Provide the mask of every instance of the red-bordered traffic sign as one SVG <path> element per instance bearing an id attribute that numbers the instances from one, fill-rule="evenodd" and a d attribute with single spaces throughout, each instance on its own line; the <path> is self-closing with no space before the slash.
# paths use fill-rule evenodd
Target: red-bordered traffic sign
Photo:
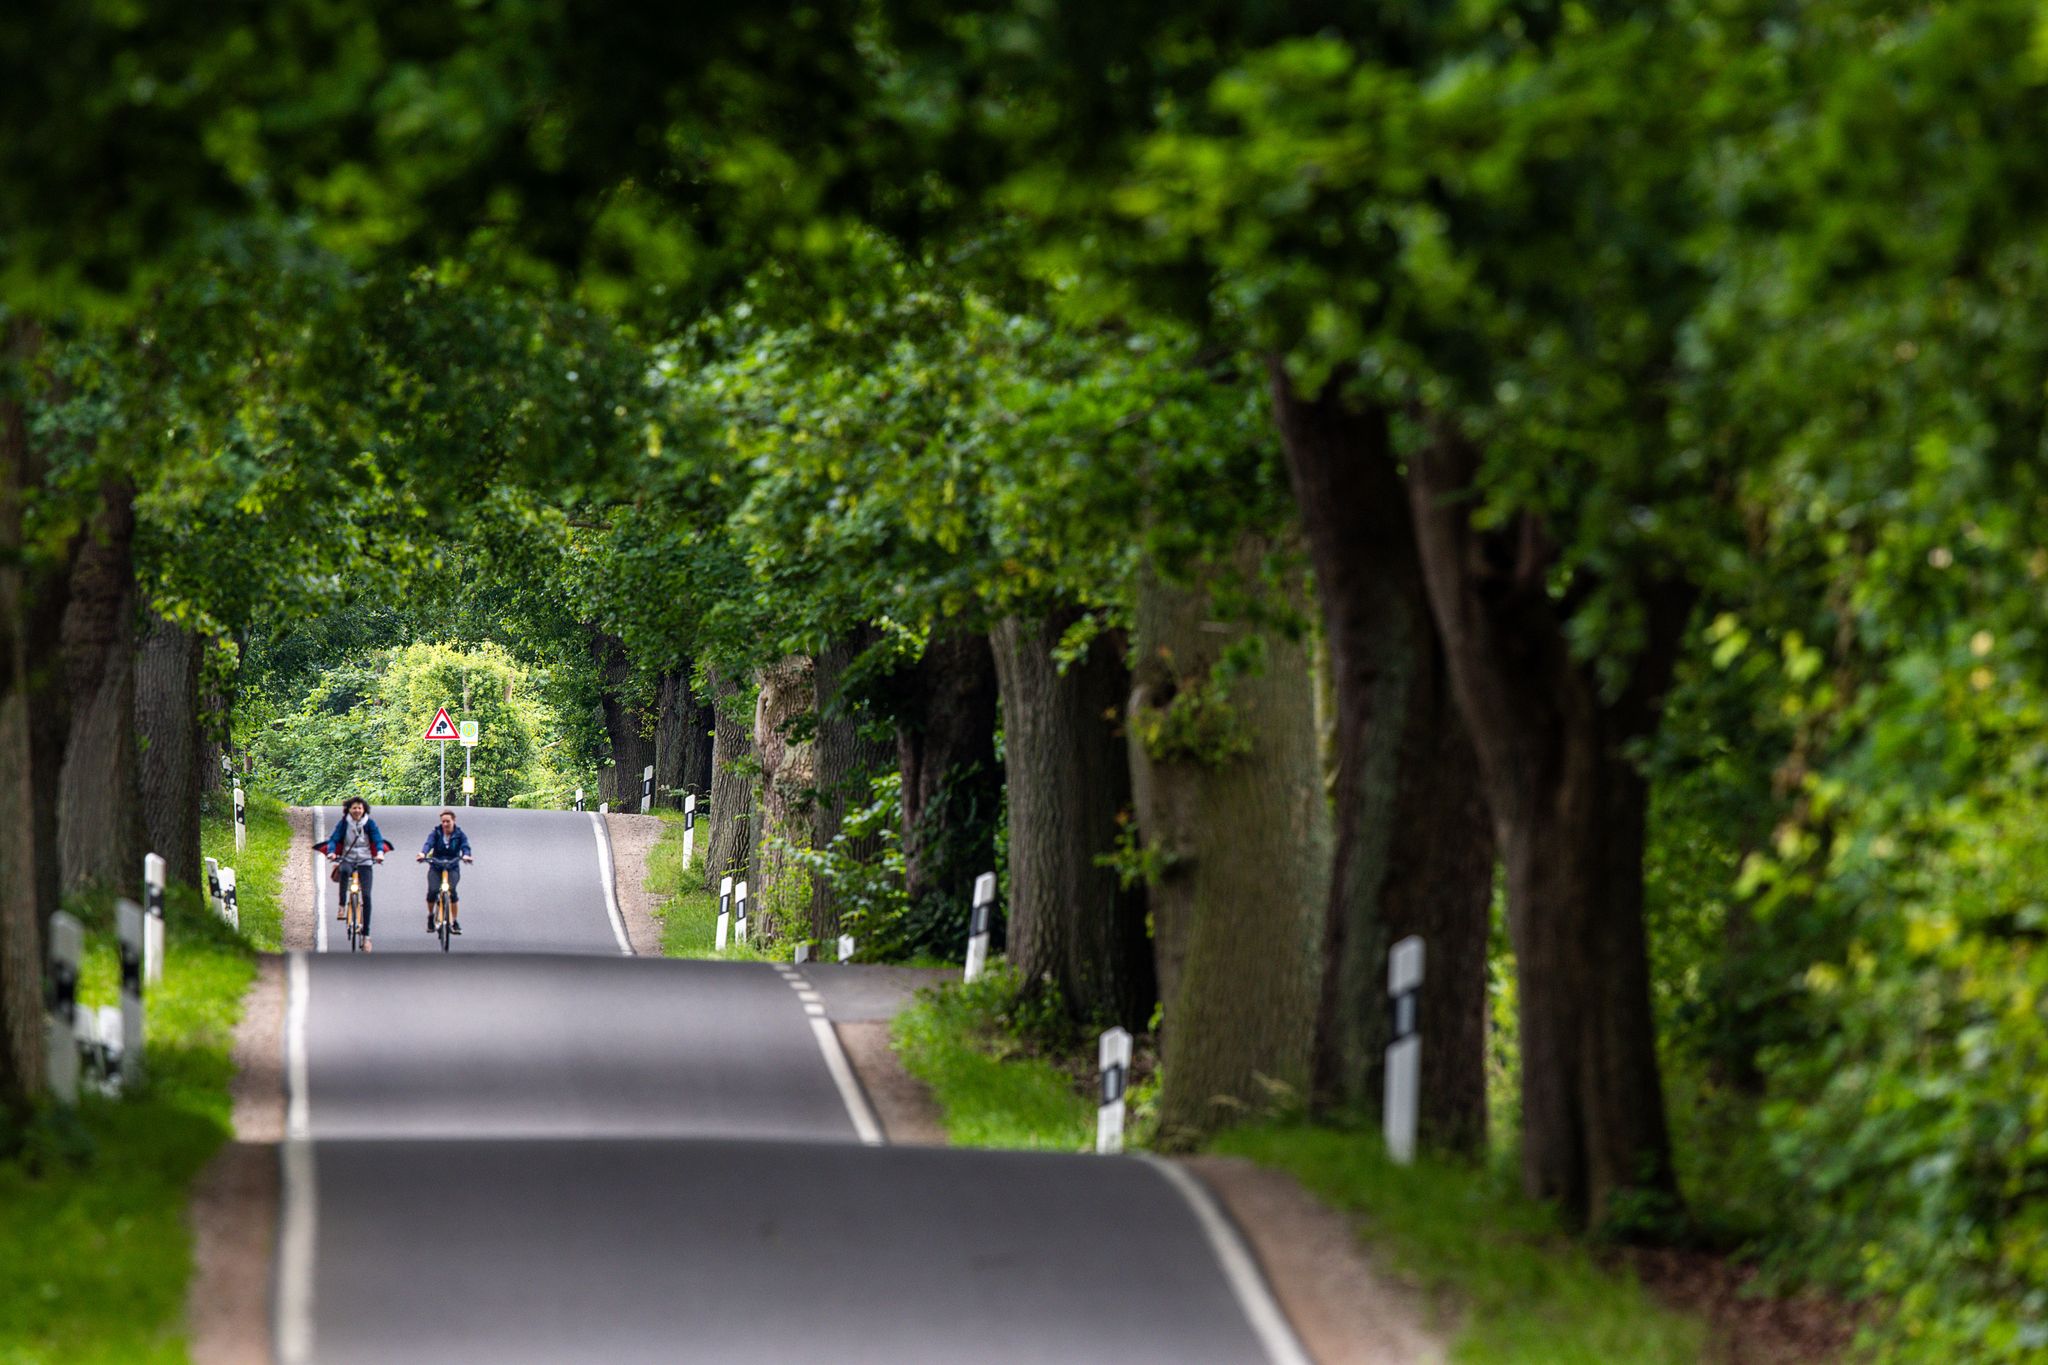
<path id="1" fill-rule="evenodd" d="M 426 732 L 424 738 L 430 741 L 453 741 L 459 739 L 459 732 L 445 706 L 438 709 L 435 717 Z"/>

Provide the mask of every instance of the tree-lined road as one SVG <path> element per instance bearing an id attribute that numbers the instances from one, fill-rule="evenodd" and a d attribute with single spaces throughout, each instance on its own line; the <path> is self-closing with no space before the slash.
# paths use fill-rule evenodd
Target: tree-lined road
<path id="1" fill-rule="evenodd" d="M 293 961 L 287 1040 L 290 1125 L 277 1288 L 282 1360 L 1028 1361 L 1220 1362 L 1295 1359 L 1296 1346 L 1227 1226 L 1183 1176 L 1144 1160 L 872 1146 L 872 1119 L 823 1015 L 861 991 L 835 968 L 657 961 L 621 956 L 604 857 L 587 814 L 465 810 L 479 860 L 464 881 L 466 934 L 445 957 L 424 930 L 419 872 L 410 864 L 378 886 L 377 955 L 311 954 Z M 433 812 L 384 809 L 376 818 L 409 858 Z"/>

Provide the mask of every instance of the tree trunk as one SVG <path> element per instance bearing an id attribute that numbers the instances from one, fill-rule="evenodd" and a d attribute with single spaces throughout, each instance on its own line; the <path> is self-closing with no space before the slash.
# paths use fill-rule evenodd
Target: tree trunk
<path id="1" fill-rule="evenodd" d="M 1651 583 L 1643 598 L 1645 639 L 1618 694 L 1605 693 L 1593 662 L 1574 658 L 1566 617 L 1550 594 L 1554 554 L 1540 522 L 1527 513 L 1488 533 L 1471 526 L 1467 499 L 1477 471 L 1477 453 L 1456 433 L 1440 427 L 1409 462 L 1410 496 L 1429 599 L 1440 630 L 1454 688 L 1471 734 L 1503 859 L 1519 986 L 1524 1188 L 1534 1198 L 1557 1201 L 1567 1218 L 1581 1225 L 1676 1212 L 1677 1194 L 1661 1095 L 1643 918 L 1642 865 L 1647 786 L 1628 751 L 1654 730 L 1694 597 L 1683 583 Z"/>
<path id="2" fill-rule="evenodd" d="M 998 697 L 993 658 L 987 636 L 958 629 L 934 634 L 921 659 L 897 678 L 898 725 L 897 746 L 900 773 L 906 886 L 911 908 L 905 921 L 912 947 L 955 959 L 964 956 L 973 884 L 978 874 L 995 869 L 995 831 L 1002 798 L 1001 776 L 994 750 Z"/>
<path id="3" fill-rule="evenodd" d="M 654 744 L 647 715 L 632 699 L 632 667 L 621 640 L 610 634 L 593 632 L 588 647 L 601 672 L 600 704 L 613 764 L 600 772 L 598 797 L 617 811 L 638 812 L 643 770 L 654 763 Z"/>
<path id="4" fill-rule="evenodd" d="M 750 708 L 744 708 L 745 688 L 718 668 L 708 673 L 715 715 L 713 773 L 710 808 L 710 833 L 704 864 L 708 886 L 715 891 L 723 875 L 751 878 L 757 758 L 754 750 Z"/>
<path id="5" fill-rule="evenodd" d="M 166 859 L 170 878 L 192 885 L 203 885 L 199 802 L 202 782 L 198 687 L 200 678 L 201 643 L 193 632 L 152 612 L 139 649 L 136 667 L 136 729 L 140 739 L 140 782 L 144 825 L 150 847 Z"/>
<path id="6" fill-rule="evenodd" d="M 64 754 L 59 797 L 59 844 L 64 888 L 67 892 L 93 885 L 132 887 L 139 883 L 143 835 L 135 730 L 136 591 L 132 558 L 133 488 L 113 481 L 104 484 L 88 536 L 74 564 L 63 629 L 64 682 L 72 700 L 72 717 Z"/>
<path id="7" fill-rule="evenodd" d="M 797 735 L 815 705 L 811 660 L 796 654 L 761 671 L 755 717 L 755 745 L 762 765 L 761 844 L 755 858 L 760 869 L 759 886 L 749 888 L 762 908 L 763 935 L 774 937 L 796 927 L 809 930 L 810 879 L 796 853 L 810 849 L 812 795 L 815 783 L 813 742 Z"/>
<path id="8" fill-rule="evenodd" d="M 1120 709 L 1131 693 L 1125 636 L 1119 631 L 1102 634 L 1062 674 L 1054 659 L 1055 646 L 1081 613 L 1066 609 L 1031 623 L 1014 617 L 997 624 L 991 636 L 1000 687 L 1004 727 L 1009 836 L 1009 957 L 1030 990 L 1050 985 L 1075 1024 L 1120 1024 L 1135 1031 L 1146 1027 L 1157 993 L 1143 888 L 1125 888 L 1117 872 L 1097 860 L 1114 852 L 1130 804 L 1129 759 L 1121 732 Z"/>
<path id="9" fill-rule="evenodd" d="M 36 816 L 38 767 L 34 757 L 35 668 L 49 668 L 56 652 L 36 649 L 31 569 L 23 562 L 25 490 L 41 482 L 41 471 L 28 438 L 26 410 L 19 395 L 41 338 L 29 324 L 16 320 L 8 325 L 0 355 L 0 1117 L 18 1116 L 43 1088 L 42 1035 L 43 925 L 50 908 L 43 900 L 41 866 L 55 861 L 55 837 L 44 837 Z"/>
<path id="10" fill-rule="evenodd" d="M 817 795 L 813 813 L 813 847 L 823 851 L 841 837 L 848 812 L 868 803 L 872 779 L 894 765 L 895 745 L 871 734 L 876 723 L 865 705 L 848 690 L 847 672 L 876 638 L 871 628 L 837 638 L 816 656 L 814 671 L 817 717 L 814 757 Z M 816 877 L 812 886 L 811 931 L 818 940 L 831 941 L 841 932 L 841 908 L 835 887 L 826 877 Z M 882 857 L 884 843 L 880 832 L 843 842 L 844 857 L 871 865 Z"/>
<path id="11" fill-rule="evenodd" d="M 1225 681 L 1213 675 L 1221 656 L 1252 633 L 1243 623 L 1212 621 L 1206 586 L 1169 587 L 1148 575 L 1140 586 L 1136 619 L 1138 658 L 1130 700 L 1129 751 L 1138 821 L 1157 876 L 1151 892 L 1162 1016 L 1161 1142 L 1182 1147 L 1241 1116 L 1257 1113 L 1306 1091 L 1317 996 L 1317 948 L 1328 895 L 1331 843 L 1329 812 L 1320 785 L 1314 698 L 1306 652 L 1297 644 L 1266 632 L 1261 667 Z M 1237 555 L 1240 571 L 1255 574 L 1265 546 L 1249 536 Z"/>
<path id="12" fill-rule="evenodd" d="M 680 807 L 683 769 L 686 752 L 686 731 L 689 694 L 687 669 L 664 670 L 658 686 L 655 715 L 654 762 L 655 806 Z"/>
<path id="13" fill-rule="evenodd" d="M 1382 1100 L 1388 1027 L 1387 956 L 1391 943 L 1418 934 L 1427 947 L 1418 1023 L 1425 1058 L 1419 1130 L 1430 1145 L 1471 1155 L 1483 1149 L 1485 1130 L 1489 910 L 1496 854 L 1471 743 L 1456 707 L 1423 585 L 1407 498 L 1391 454 L 1388 415 L 1381 409 L 1352 407 L 1332 385 L 1312 401 L 1299 397 L 1276 360 L 1270 366 L 1276 417 L 1314 571 L 1335 704 L 1333 798 L 1335 845 L 1330 899 L 1325 920 L 1312 1085 L 1316 1107 L 1377 1114 Z"/>

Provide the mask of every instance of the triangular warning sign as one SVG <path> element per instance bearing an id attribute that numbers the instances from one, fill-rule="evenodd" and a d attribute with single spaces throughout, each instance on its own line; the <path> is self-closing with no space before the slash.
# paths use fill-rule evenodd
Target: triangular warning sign
<path id="1" fill-rule="evenodd" d="M 459 738 L 459 733 L 446 708 L 441 706 L 423 738 L 428 740 L 451 741 Z"/>

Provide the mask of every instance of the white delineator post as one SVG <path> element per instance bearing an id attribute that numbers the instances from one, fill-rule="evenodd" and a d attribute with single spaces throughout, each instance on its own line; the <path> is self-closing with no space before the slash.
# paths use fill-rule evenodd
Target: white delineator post
<path id="1" fill-rule="evenodd" d="M 602 815 L 609 813 L 609 809 L 608 802 L 600 802 L 598 809 L 598 813 Z"/>
<path id="2" fill-rule="evenodd" d="M 235 846 L 238 853 L 245 851 L 247 836 L 246 826 L 245 793 L 238 779 L 233 790 L 233 802 L 235 833 Z"/>
<path id="3" fill-rule="evenodd" d="M 204 858 L 206 869 L 209 904 L 216 914 L 221 913 L 221 892 L 218 860 L 212 857 Z"/>
<path id="4" fill-rule="evenodd" d="M 46 1033 L 46 1073 L 51 1090 L 63 1104 L 76 1103 L 79 1074 L 79 1058 L 77 988 L 79 983 L 84 940 L 82 925 L 70 913 L 59 911 L 50 920 Z"/>
<path id="5" fill-rule="evenodd" d="M 854 954 L 855 948 L 855 939 L 849 935 L 840 935 L 837 942 L 838 960 L 843 963 L 850 961 Z"/>
<path id="6" fill-rule="evenodd" d="M 575 789 L 574 802 L 574 810 L 581 812 L 585 809 L 585 790 L 580 786 Z"/>
<path id="7" fill-rule="evenodd" d="M 222 868 L 221 873 L 222 897 L 221 915 L 233 929 L 239 930 L 239 915 L 236 871 L 232 868 Z"/>
<path id="8" fill-rule="evenodd" d="M 639 814 L 647 814 L 652 810 L 654 781 L 654 769 L 651 764 L 643 768 L 640 805 Z"/>
<path id="9" fill-rule="evenodd" d="M 1424 941 L 1418 936 L 1410 936 L 1393 945 L 1389 958 L 1389 989 L 1393 1035 L 1385 1054 L 1384 1126 L 1388 1153 L 1396 1163 L 1406 1164 L 1413 1160 L 1419 1115 L 1419 1069 L 1421 1041 L 1418 1030 L 1419 993 L 1424 975 Z"/>
<path id="10" fill-rule="evenodd" d="M 683 863 L 685 870 L 691 865 L 694 853 L 696 814 L 697 814 L 697 797 L 693 794 L 686 796 L 683 811 L 684 834 L 683 851 Z"/>
<path id="11" fill-rule="evenodd" d="M 970 922 L 970 932 L 963 979 L 969 983 L 977 980 L 985 969 L 996 889 L 996 878 L 993 872 L 979 874 L 975 884 Z"/>
<path id="12" fill-rule="evenodd" d="M 1119 1026 L 1103 1032 L 1099 1040 L 1099 1066 L 1100 1094 L 1096 1140 L 1097 1154 L 1114 1154 L 1122 1152 L 1126 1108 L 1125 1095 L 1132 1056 L 1133 1039 L 1129 1032 Z"/>
<path id="13" fill-rule="evenodd" d="M 166 860 L 152 852 L 145 855 L 143 864 L 144 906 L 147 916 L 144 927 L 144 976 L 147 984 L 159 983 L 163 980 L 164 917 L 167 870 Z"/>
<path id="14" fill-rule="evenodd" d="M 719 908 L 716 926 L 715 951 L 724 952 L 727 945 L 731 919 L 730 913 L 733 895 L 733 877 L 726 876 L 721 879 L 719 891 Z"/>
<path id="15" fill-rule="evenodd" d="M 735 884 L 735 924 L 737 942 L 745 943 L 749 936 L 749 889 L 747 881 L 743 879 Z"/>
<path id="16" fill-rule="evenodd" d="M 813 961 L 813 952 L 811 943 L 805 942 L 794 945 L 792 953 L 792 963 L 800 965 Z"/>
<path id="17" fill-rule="evenodd" d="M 141 1079 L 145 1036 L 143 964 L 144 912 L 133 900 L 122 899 L 117 902 L 117 925 L 121 976 L 120 999 L 121 1033 L 121 1073 L 124 1086 L 132 1086 Z"/>

